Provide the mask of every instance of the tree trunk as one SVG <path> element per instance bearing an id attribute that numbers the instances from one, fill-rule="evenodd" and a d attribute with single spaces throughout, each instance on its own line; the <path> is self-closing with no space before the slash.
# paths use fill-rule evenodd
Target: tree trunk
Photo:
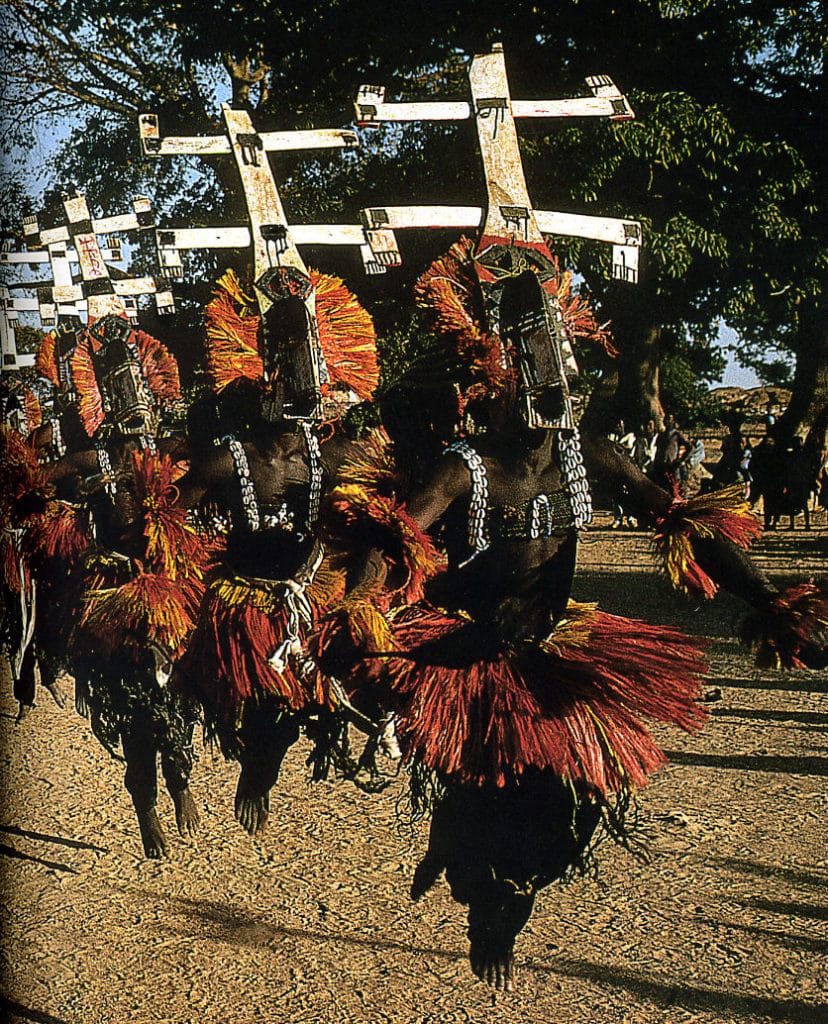
<path id="1" fill-rule="evenodd" d="M 663 426 L 664 412 L 659 395 L 659 372 L 663 329 L 651 312 L 655 304 L 629 286 L 619 286 L 631 291 L 632 295 L 614 291 L 602 304 L 602 311 L 611 321 L 613 342 L 619 353 L 610 369 L 592 392 L 584 414 L 584 427 L 591 431 L 606 434 L 613 430 L 619 420 L 623 420 L 627 428 L 637 432 L 652 418 L 659 429 Z"/>
<path id="2" fill-rule="evenodd" d="M 805 433 L 815 424 L 821 421 L 828 406 L 828 323 L 819 301 L 807 300 L 800 305 L 798 312 L 797 336 L 795 346 L 797 357 L 791 398 L 787 408 L 777 425 L 779 439 L 786 442 L 795 435 Z"/>

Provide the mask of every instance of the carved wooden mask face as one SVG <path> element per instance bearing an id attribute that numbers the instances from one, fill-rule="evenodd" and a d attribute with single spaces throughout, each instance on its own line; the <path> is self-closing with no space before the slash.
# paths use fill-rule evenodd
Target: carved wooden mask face
<path id="1" fill-rule="evenodd" d="M 263 405 L 263 416 L 275 423 L 275 416 L 296 419 L 320 419 L 322 415 L 321 383 L 328 377 L 319 342 L 315 320 L 309 309 L 310 280 L 293 268 L 277 268 L 268 272 L 257 284 L 273 303 L 264 315 L 264 346 L 263 359 L 267 388 Z"/>
<path id="2" fill-rule="evenodd" d="M 517 276 L 507 279 L 503 285 L 499 305 L 499 331 L 508 357 L 517 373 L 517 387 L 524 418 L 530 428 L 550 428 L 569 427 L 569 394 L 562 351 L 562 319 L 555 315 L 554 301 L 543 289 L 535 272 L 527 270 Z"/>
<path id="3" fill-rule="evenodd" d="M 92 355 L 107 421 L 123 435 L 154 435 L 158 426 L 158 412 L 155 399 L 142 371 L 138 351 L 132 340 L 133 332 L 129 324 L 120 318 L 111 315 L 95 324 L 94 335 L 101 347 Z"/>

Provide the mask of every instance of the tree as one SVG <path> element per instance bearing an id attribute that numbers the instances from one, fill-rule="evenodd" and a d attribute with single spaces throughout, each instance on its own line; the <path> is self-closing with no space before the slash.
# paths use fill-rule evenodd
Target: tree
<path id="1" fill-rule="evenodd" d="M 596 425 L 660 417 L 659 371 L 662 352 L 671 339 L 688 335 L 705 347 L 723 315 L 763 347 L 769 337 L 797 351 L 801 395 L 819 377 L 826 354 L 817 346 L 817 366 L 805 366 L 822 318 L 824 247 L 812 217 L 817 183 L 824 180 L 824 155 L 809 133 L 817 121 L 821 79 L 806 60 L 824 47 L 817 2 L 797 4 L 796 27 L 788 25 L 788 6 L 763 0 L 694 0 L 658 4 L 641 0 L 576 0 L 570 4 L 434 2 L 396 4 L 393 17 L 379 21 L 374 4 L 351 3 L 215 0 L 190 4 L 180 0 L 80 0 L 6 0 L 12 19 L 6 74 L 16 115 L 81 117 L 61 164 L 106 199 L 133 181 L 144 183 L 168 210 L 203 220 L 220 209 L 222 221 L 240 214 L 232 162 L 217 160 L 207 184 L 189 167 L 173 172 L 171 160 L 145 167 L 136 158 L 134 113 L 154 108 L 168 130 L 217 131 L 219 98 L 252 105 L 259 128 L 340 125 L 350 120 L 350 101 L 361 81 L 385 81 L 392 97 L 465 96 L 464 63 L 498 38 L 504 43 L 513 96 L 570 95 L 589 73 L 608 72 L 631 98 L 639 118 L 628 125 L 582 122 L 521 126 L 528 180 L 536 206 L 638 217 L 646 228 L 641 283 L 634 289 L 607 281 L 608 254 L 596 245 L 562 242 L 557 247 L 582 274 L 613 327 L 621 358 L 606 370 L 589 412 Z M 289 217 L 321 219 L 376 202 L 479 202 L 483 190 L 471 125 L 418 126 L 374 133 L 358 159 L 279 160 Z M 436 254 L 445 237 L 405 239 L 407 265 L 398 288 Z M 371 281 L 358 285 L 385 325 L 394 323 L 399 305 Z"/>

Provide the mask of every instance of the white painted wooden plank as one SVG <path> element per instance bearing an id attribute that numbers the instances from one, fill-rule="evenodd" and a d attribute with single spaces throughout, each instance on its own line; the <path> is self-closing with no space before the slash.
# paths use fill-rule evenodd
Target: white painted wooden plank
<path id="1" fill-rule="evenodd" d="M 158 250 L 169 249 L 245 248 L 251 245 L 251 236 L 249 227 L 215 227 L 160 229 L 155 232 Z"/>
<path id="2" fill-rule="evenodd" d="M 465 120 L 471 118 L 472 108 L 468 102 L 411 102 L 377 103 L 367 102 L 358 99 L 355 105 L 357 123 L 361 128 L 384 122 L 437 121 L 456 120 Z"/>
<path id="3" fill-rule="evenodd" d="M 155 294 L 158 290 L 158 286 L 154 278 L 147 276 L 133 278 L 128 278 L 117 280 L 113 280 L 113 287 L 116 294 L 122 296 L 134 296 L 148 294 Z"/>
<path id="4" fill-rule="evenodd" d="M 340 225 L 317 224 L 313 225 L 292 225 L 288 230 L 295 244 L 300 246 L 305 245 L 363 245 L 366 241 L 366 234 L 364 228 L 360 225 Z"/>
<path id="5" fill-rule="evenodd" d="M 371 207 L 361 210 L 362 221 L 370 228 L 475 228 L 480 226 L 483 218 L 483 209 L 479 207 L 424 205 Z"/>
<path id="6" fill-rule="evenodd" d="M 144 230 L 147 226 L 139 224 L 138 217 L 133 213 L 91 220 L 94 234 L 99 235 L 140 230 Z M 61 242 L 68 242 L 71 236 L 68 227 L 64 225 L 38 232 L 38 244 L 44 246 Z"/>
<path id="7" fill-rule="evenodd" d="M 250 219 L 254 256 L 254 273 L 256 280 L 271 267 L 271 260 L 268 254 L 268 244 L 273 249 L 279 246 L 278 259 L 280 265 L 294 267 L 307 274 L 307 269 L 288 231 L 279 243 L 268 242 L 263 235 L 263 227 L 272 225 L 287 228 L 287 220 L 267 156 L 255 144 L 256 135 L 248 111 L 234 110 L 225 105 L 222 111 L 232 145 L 233 153 L 241 177 Z"/>
<path id="8" fill-rule="evenodd" d="M 516 118 L 607 117 L 618 119 L 628 119 L 634 116 L 627 100 L 607 76 L 598 76 L 586 80 L 594 95 L 583 97 L 572 97 L 549 100 L 511 100 L 512 115 Z M 460 101 L 385 102 L 385 88 L 381 86 L 361 86 L 355 104 L 357 121 L 362 127 L 383 122 L 466 120 L 478 109 L 477 96 L 474 105 Z M 499 98 L 502 94 L 494 92 L 479 99 Z M 491 55 L 477 55 L 473 62 Z"/>
<path id="9" fill-rule="evenodd" d="M 11 265 L 26 264 L 37 264 L 49 261 L 49 255 L 47 251 L 43 250 L 34 250 L 30 252 L 0 252 L 0 265 L 5 264 Z"/>
<path id="10" fill-rule="evenodd" d="M 257 133 L 264 152 L 282 152 L 337 148 L 356 149 L 359 145 L 359 138 L 355 132 L 345 129 L 316 129 L 305 130 Z M 232 153 L 231 141 L 225 136 L 166 136 L 159 139 L 158 148 L 147 154 L 152 156 L 189 155 L 205 156 Z"/>
<path id="11" fill-rule="evenodd" d="M 555 100 L 512 100 L 512 115 L 517 118 L 560 118 L 583 117 L 609 117 L 615 119 L 630 119 L 634 115 L 619 92 L 617 101 L 610 98 L 597 96 L 571 98 Z"/>
<path id="12" fill-rule="evenodd" d="M 229 139 L 225 136 L 196 136 L 192 137 L 176 136 L 167 136 L 159 139 L 157 149 L 153 148 L 152 152 L 146 155 L 158 156 L 181 155 L 206 155 L 228 154 L 232 151 Z"/>
<path id="13" fill-rule="evenodd" d="M 262 132 L 260 135 L 266 152 L 311 150 L 325 148 L 339 148 L 354 149 L 359 147 L 359 136 L 351 130 L 345 129 L 313 129 L 277 132 Z"/>
<path id="14" fill-rule="evenodd" d="M 467 120 L 472 116 L 472 106 L 466 102 L 442 102 L 438 101 L 371 103 L 357 101 L 355 105 L 357 122 L 362 127 L 388 122 Z M 517 119 L 530 118 L 611 117 L 617 119 L 627 119 L 633 116 L 631 110 L 623 110 L 610 99 L 603 97 L 588 96 L 566 98 L 555 100 L 512 100 L 512 114 Z"/>
<path id="15" fill-rule="evenodd" d="M 474 56 L 469 71 L 469 81 L 474 104 L 479 145 L 484 168 L 488 198 L 485 222 L 482 231 L 483 236 L 512 237 L 521 242 L 542 243 L 543 238 L 532 214 L 532 206 L 525 180 L 514 118 L 512 114 L 508 82 L 502 47 L 496 45 L 491 53 Z"/>
<path id="16" fill-rule="evenodd" d="M 631 219 L 611 218 L 551 211 L 534 210 L 535 218 L 542 233 L 547 234 L 580 237 L 623 245 L 641 245 L 641 224 Z"/>

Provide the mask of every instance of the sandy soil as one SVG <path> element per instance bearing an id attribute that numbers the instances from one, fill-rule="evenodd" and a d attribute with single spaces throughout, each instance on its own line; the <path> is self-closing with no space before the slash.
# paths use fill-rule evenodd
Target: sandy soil
<path id="1" fill-rule="evenodd" d="M 730 637 L 741 608 L 728 598 L 698 610 L 674 595 L 653 573 L 645 535 L 597 530 L 582 547 L 576 598 L 599 601 L 610 611 L 681 625 L 714 641 L 708 690 L 711 723 L 699 735 L 661 734 L 673 761 L 641 795 L 642 818 L 652 834 L 652 862 L 645 866 L 609 843 L 600 850 L 601 878 L 546 889 L 518 945 L 519 991 L 496 998 L 471 975 L 466 958 L 465 917 L 442 883 L 418 905 L 406 895 L 426 830 L 397 827 L 394 803 L 405 787 L 401 779 L 380 796 L 368 796 L 343 783 L 309 784 L 301 746 L 291 751 L 265 838 L 251 841 L 231 817 L 237 768 L 203 750 L 193 780 L 204 822 L 197 841 L 179 839 L 167 797 L 160 808 L 172 851 L 167 862 L 144 861 L 120 765 L 99 747 L 84 720 L 41 695 L 36 710 L 17 728 L 8 678 L 0 688 L 0 756 L 4 783 L 0 819 L 3 945 L 0 1014 L 15 1024 L 264 1024 L 311 1022 L 638 1024 L 788 1021 L 815 1024 L 828 1021 L 828 784 L 826 677 L 818 672 L 758 672 Z M 757 548 L 761 563 L 779 578 L 825 577 L 828 530 L 770 534 Z"/>

